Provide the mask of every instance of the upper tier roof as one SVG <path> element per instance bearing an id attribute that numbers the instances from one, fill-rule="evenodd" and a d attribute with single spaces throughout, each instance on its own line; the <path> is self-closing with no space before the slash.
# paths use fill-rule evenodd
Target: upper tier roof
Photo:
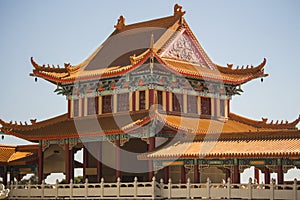
<path id="1" fill-rule="evenodd" d="M 211 60 L 202 47 L 189 27 L 186 21 L 183 17 L 184 13 L 179 5 L 175 5 L 173 15 L 167 17 L 126 25 L 124 17 L 120 17 L 114 31 L 103 44 L 98 47 L 94 53 L 81 63 L 77 65 L 65 64 L 63 68 L 47 65 L 39 65 L 31 57 L 31 62 L 34 67 L 32 75 L 43 78 L 56 84 L 65 83 L 71 83 L 80 80 L 87 80 L 121 76 L 131 71 L 136 69 L 142 64 L 146 62 L 149 57 L 154 56 L 160 64 L 185 76 L 200 79 L 209 79 L 232 84 L 242 84 L 255 78 L 265 76 L 263 67 L 266 65 L 266 58 L 262 63 L 255 67 L 251 66 L 233 69 L 231 64 L 225 67 L 216 64 Z"/>
<path id="2" fill-rule="evenodd" d="M 25 164 L 27 160 L 27 162 L 35 159 L 37 155 L 38 147 L 39 149 L 38 145 L 24 145 L 14 146 L 4 145 L 0 145 L 0 163 L 4 164 L 8 164 L 9 163 L 10 165 L 19 164 Z"/>

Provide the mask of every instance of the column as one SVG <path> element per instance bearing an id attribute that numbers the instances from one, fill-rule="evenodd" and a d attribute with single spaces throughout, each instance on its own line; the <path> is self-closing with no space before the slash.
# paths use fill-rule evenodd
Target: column
<path id="1" fill-rule="evenodd" d="M 100 183 L 102 176 L 102 162 L 101 164 L 102 156 L 102 142 L 98 142 L 98 151 L 97 166 L 97 179 Z"/>
<path id="2" fill-rule="evenodd" d="M 88 155 L 88 151 L 86 147 L 84 145 L 83 150 L 83 180 L 84 182 L 87 177 L 86 172 L 87 165 Z M 86 145 L 88 144 L 83 144 Z"/>
<path id="3" fill-rule="evenodd" d="M 225 177 L 226 181 L 225 179 L 226 182 L 229 180 L 227 179 L 231 177 L 230 169 L 226 168 L 225 169 Z"/>
<path id="4" fill-rule="evenodd" d="M 229 116 L 230 112 L 230 99 L 228 99 L 227 104 L 227 118 Z"/>
<path id="5" fill-rule="evenodd" d="M 118 138 L 115 142 L 116 148 L 116 157 L 115 155 L 116 163 L 116 171 L 115 173 L 116 179 L 120 177 L 121 179 L 120 164 L 120 141 Z"/>
<path id="6" fill-rule="evenodd" d="M 167 184 L 169 179 L 169 166 L 165 166 L 164 169 L 164 183 Z"/>
<path id="7" fill-rule="evenodd" d="M 166 110 L 167 112 L 170 111 L 170 92 L 168 91 L 166 91 Z"/>
<path id="8" fill-rule="evenodd" d="M 149 109 L 154 103 L 154 89 L 149 89 Z"/>
<path id="9" fill-rule="evenodd" d="M 72 102 L 69 98 L 68 100 L 68 116 L 70 119 L 72 115 L 70 114 L 72 113 L 71 110 L 71 102 Z"/>
<path id="10" fill-rule="evenodd" d="M 132 111 L 136 111 L 136 91 L 133 91 L 131 97 L 131 105 Z"/>
<path id="11" fill-rule="evenodd" d="M 181 183 L 186 183 L 186 173 L 184 165 L 182 165 L 181 168 Z"/>
<path id="12" fill-rule="evenodd" d="M 284 183 L 284 179 L 282 165 L 281 164 L 277 166 L 277 180 L 278 184 L 283 184 Z"/>
<path id="13" fill-rule="evenodd" d="M 234 160 L 233 173 L 233 183 L 239 184 L 240 182 L 240 177 L 239 168 L 238 159 L 236 159 Z"/>
<path id="14" fill-rule="evenodd" d="M 151 181 L 154 175 L 153 164 L 152 160 L 149 160 L 148 163 L 148 180 Z M 155 147 L 155 137 L 153 136 L 149 138 L 148 151 L 149 152 L 153 151 Z"/>
<path id="15" fill-rule="evenodd" d="M 199 183 L 199 179 L 200 177 L 199 174 L 200 176 L 199 172 L 199 168 L 198 164 L 194 164 L 194 183 Z"/>
<path id="16" fill-rule="evenodd" d="M 264 174 L 265 184 L 270 184 L 270 172 L 269 168 L 265 167 L 264 170 Z"/>
<path id="17" fill-rule="evenodd" d="M 66 183 L 69 183 L 70 181 L 71 176 L 70 169 L 70 157 L 69 144 L 65 144 L 65 177 Z"/>
<path id="18" fill-rule="evenodd" d="M 4 166 L 3 179 L 3 184 L 6 188 L 7 184 L 7 168 L 8 167 Z"/>
<path id="19" fill-rule="evenodd" d="M 73 147 L 70 151 L 69 149 L 70 157 L 70 179 L 74 180 L 74 169 L 75 165 L 74 160 L 74 151 Z"/>
<path id="20" fill-rule="evenodd" d="M 43 153 L 41 141 L 40 143 L 38 153 L 38 184 L 41 184 L 43 180 L 44 176 L 43 178 Z"/>
<path id="21" fill-rule="evenodd" d="M 257 181 L 257 183 L 260 183 L 260 175 L 259 170 L 260 169 L 256 168 L 254 170 L 254 177 Z"/>

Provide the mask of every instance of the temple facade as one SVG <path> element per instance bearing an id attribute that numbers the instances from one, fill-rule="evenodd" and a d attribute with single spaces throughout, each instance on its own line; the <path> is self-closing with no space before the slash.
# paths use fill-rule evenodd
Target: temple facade
<path id="1" fill-rule="evenodd" d="M 26 172 L 36 172 L 40 184 L 50 173 L 65 173 L 67 183 L 74 178 L 74 168 L 83 168 L 83 178 L 88 178 L 89 182 L 98 182 L 102 177 L 107 181 L 114 181 L 119 177 L 124 181 L 133 181 L 135 176 L 141 181 L 151 180 L 153 176 L 166 182 L 171 178 L 175 182 L 185 183 L 188 177 L 195 183 L 205 182 L 208 177 L 215 183 L 230 177 L 234 183 L 240 183 L 240 173 L 251 166 L 255 166 L 255 179 L 270 184 L 270 173 L 276 172 L 279 185 L 284 182 L 284 174 L 289 169 L 300 166 L 300 132 L 297 127 L 300 117 L 294 121 L 269 122 L 266 117 L 259 121 L 246 118 L 231 112 L 230 103 L 232 96 L 243 93 L 242 85 L 255 79 L 264 79 L 267 75 L 264 71 L 266 59 L 256 66 L 251 65 L 236 67 L 231 64 L 224 66 L 218 65 L 211 60 L 196 38 L 183 16 L 185 12 L 180 5 L 175 5 L 173 15 L 148 21 L 127 25 L 123 16 L 118 19 L 115 29 L 103 44 L 83 62 L 76 65 L 65 63 L 63 67 L 46 64 L 39 64 L 31 57 L 33 69 L 31 76 L 43 79 L 57 86 L 55 92 L 66 97 L 68 108 L 68 113 L 43 121 L 32 120 L 27 124 L 0 121 L 1 131 L 38 144 L 28 147 L 28 153 L 33 159 L 26 158 L 26 162 L 12 164 L 7 158 L 0 162 L 0 174 L 5 182 L 9 171 L 17 177 Z M 83 148 L 83 162 L 74 161 L 74 154 Z M 259 170 L 265 174 L 264 180 L 259 180 Z M 6 153 L 8 147 L 2 146 L 0 150 Z M 21 172 L 24 167 L 29 171 Z M 19 159 L 25 159 L 24 154 Z"/>

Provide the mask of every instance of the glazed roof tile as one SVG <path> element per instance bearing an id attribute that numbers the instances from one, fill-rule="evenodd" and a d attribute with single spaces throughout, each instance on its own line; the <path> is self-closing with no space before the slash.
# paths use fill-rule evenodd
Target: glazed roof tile
<path id="1" fill-rule="evenodd" d="M 232 157 L 243 158 L 248 157 L 255 158 L 264 156 L 271 157 L 275 157 L 300 156 L 300 138 L 296 138 L 292 139 L 286 139 L 264 140 L 249 140 L 227 141 L 211 141 L 189 142 L 179 142 L 151 153 L 139 155 L 139 159 L 163 159 L 186 158 L 199 158 L 203 157 L 208 158 L 234 158 Z"/>
<path id="2" fill-rule="evenodd" d="M 0 145 L 0 163 L 11 163 L 15 161 L 17 161 L 28 158 L 31 156 L 36 155 L 37 153 L 38 146 L 36 145 L 32 145 L 16 146 Z"/>

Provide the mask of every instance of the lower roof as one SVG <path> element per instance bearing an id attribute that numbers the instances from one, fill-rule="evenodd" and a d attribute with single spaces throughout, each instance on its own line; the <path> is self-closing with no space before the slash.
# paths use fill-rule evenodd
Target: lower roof
<path id="1" fill-rule="evenodd" d="M 21 145 L 19 146 L 3 145 L 1 143 L 0 148 L 0 164 L 8 164 L 12 165 L 13 163 L 18 164 L 25 164 L 26 162 L 27 161 L 33 159 L 31 158 L 36 158 L 38 149 L 39 148 L 38 145 Z"/>
<path id="2" fill-rule="evenodd" d="M 139 155 L 139 159 L 154 160 L 170 159 L 187 158 L 248 158 L 275 157 L 300 157 L 300 138 L 296 138 L 294 139 L 285 139 L 263 140 L 252 140 L 210 141 L 186 142 L 175 142 L 151 153 L 147 153 Z"/>

